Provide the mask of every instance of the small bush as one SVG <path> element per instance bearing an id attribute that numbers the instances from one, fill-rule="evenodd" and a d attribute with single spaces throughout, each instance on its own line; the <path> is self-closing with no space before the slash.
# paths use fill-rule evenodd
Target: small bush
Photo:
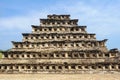
<path id="1" fill-rule="evenodd" d="M 2 58 L 2 53 L 0 51 L 0 58 Z"/>

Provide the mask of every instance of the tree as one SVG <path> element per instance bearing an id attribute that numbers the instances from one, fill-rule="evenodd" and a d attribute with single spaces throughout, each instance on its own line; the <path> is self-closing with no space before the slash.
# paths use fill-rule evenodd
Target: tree
<path id="1" fill-rule="evenodd" d="M 4 50 L 0 50 L 0 53 L 4 52 L 2 51 Z"/>
<path id="2" fill-rule="evenodd" d="M 0 50 L 0 58 L 2 58 L 2 52 L 4 51 Z"/>

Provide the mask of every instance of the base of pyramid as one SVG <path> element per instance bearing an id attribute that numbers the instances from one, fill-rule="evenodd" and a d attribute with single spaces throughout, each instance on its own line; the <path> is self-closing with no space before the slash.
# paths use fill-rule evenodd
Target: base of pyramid
<path id="1" fill-rule="evenodd" d="M 0 80 L 120 80 L 120 77 L 119 79 L 120 74 L 0 74 Z"/>

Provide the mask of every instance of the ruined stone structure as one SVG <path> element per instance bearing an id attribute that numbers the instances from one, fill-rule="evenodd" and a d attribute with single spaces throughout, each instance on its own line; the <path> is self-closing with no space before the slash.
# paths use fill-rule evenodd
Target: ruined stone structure
<path id="1" fill-rule="evenodd" d="M 23 38 L 22 42 L 18 42 L 12 41 L 13 45 L 13 47 L 10 51 L 4 52 L 3 58 L 0 61 L 0 73 L 102 73 L 119 73 L 120 71 L 120 53 L 118 49 L 114 49 L 108 50 L 105 44 L 107 40 L 108 39 L 100 40 L 96 40 L 95 34 L 91 33 L 87 33 L 86 28 L 86 26 L 79 26 L 78 23 L 78 19 L 70 19 L 70 15 L 49 15 L 48 14 L 47 19 L 40 19 L 40 25 L 38 26 L 32 25 L 32 33 L 23 33 Z"/>

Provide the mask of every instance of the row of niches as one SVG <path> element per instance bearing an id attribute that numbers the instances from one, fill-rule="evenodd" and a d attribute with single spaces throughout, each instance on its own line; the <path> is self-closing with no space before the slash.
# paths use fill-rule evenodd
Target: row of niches
<path id="1" fill-rule="evenodd" d="M 56 53 L 43 54 L 39 53 L 28 53 L 30 54 L 26 53 L 22 53 L 20 54 L 10 53 L 12 54 L 8 54 L 4 55 L 4 58 L 29 58 L 27 59 L 31 58 L 35 58 L 38 59 L 38 58 L 53 59 L 72 59 L 70 58 L 76 59 L 74 58 L 79 59 L 88 59 L 86 58 L 90 59 L 91 57 L 91 59 L 102 58 L 112 58 L 117 57 L 118 54 L 116 53 L 105 53 L 107 54 L 103 53 L 63 53 L 65 54 L 59 53 L 60 54 Z"/>
<path id="2" fill-rule="evenodd" d="M 17 65 L 0 65 L 0 70 L 120 70 L 120 65 L 119 64 L 111 65 L 113 64 L 102 65 L 104 64 L 93 65 L 95 64 L 87 65 L 59 65 L 61 64 L 57 65 L 58 64 L 54 65 L 31 65 L 33 64 L 29 65 L 19 65 L 15 64 Z"/>
<path id="3" fill-rule="evenodd" d="M 61 34 L 57 34 L 59 35 L 35 35 L 25 36 L 23 37 L 23 41 L 30 40 L 49 40 L 47 41 L 52 40 L 59 40 L 57 41 L 62 40 L 71 40 L 69 39 L 75 40 L 73 39 L 77 40 L 75 39 L 79 40 L 83 40 L 86 39 L 91 40 L 95 40 L 96 39 L 94 35 L 88 35 L 90 34 L 86 35 L 68 35 L 62 34 L 64 35 Z"/>
<path id="4" fill-rule="evenodd" d="M 68 16 L 64 15 L 58 15 L 60 16 L 56 15 L 52 16 L 54 15 L 48 15 L 47 18 L 50 19 L 54 19 L 65 20 L 69 20 L 70 18 L 69 17 L 71 16 L 67 15 Z"/>
<path id="5" fill-rule="evenodd" d="M 105 43 L 103 42 L 72 42 L 66 43 L 62 42 L 64 43 L 60 42 L 62 43 L 55 42 L 51 43 L 53 42 L 49 42 L 47 43 L 27 43 L 15 44 L 14 43 L 13 48 L 37 48 L 35 49 L 40 48 L 78 48 L 82 49 L 83 48 L 90 48 L 99 47 L 97 48 L 101 47 L 105 47 Z"/>
<path id="6" fill-rule="evenodd" d="M 75 21 L 41 21 L 40 25 L 42 26 L 46 25 L 53 26 L 61 25 L 63 26 L 66 25 L 64 26 L 73 25 L 77 25 L 77 22 Z"/>
<path id="7" fill-rule="evenodd" d="M 75 28 L 70 27 L 72 28 L 68 27 L 69 28 L 65 27 L 67 28 L 57 27 L 50 27 L 46 28 L 42 27 L 43 28 L 33 28 L 32 31 L 35 32 L 47 32 L 45 31 L 52 32 L 50 31 L 55 32 L 67 32 L 65 31 L 70 32 L 86 32 L 85 29 L 86 28 L 73 27 Z"/>

